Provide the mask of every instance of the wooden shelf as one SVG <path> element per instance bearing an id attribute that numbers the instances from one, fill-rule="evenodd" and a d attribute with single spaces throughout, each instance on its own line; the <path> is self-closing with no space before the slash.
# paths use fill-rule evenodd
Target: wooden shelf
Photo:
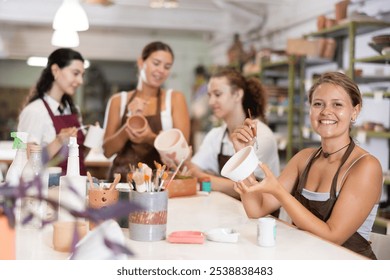
<path id="1" fill-rule="evenodd" d="M 372 97 L 370 98 L 374 97 L 375 93 L 373 92 L 366 92 L 361 94 L 363 95 L 361 96 L 366 97 Z M 390 92 L 384 92 L 383 95 L 383 97 L 388 97 L 386 98 L 390 97 Z"/>
<path id="2" fill-rule="evenodd" d="M 356 35 L 359 35 L 375 31 L 383 28 L 390 27 L 390 23 L 381 21 L 353 21 L 334 26 L 330 28 L 327 28 L 317 32 L 308 33 L 303 37 L 329 37 L 331 38 L 344 37 L 348 36 L 350 31 L 349 29 L 352 25 L 356 27 Z"/>
<path id="3" fill-rule="evenodd" d="M 381 64 L 390 63 L 390 55 L 384 55 L 386 56 L 380 55 L 376 56 L 375 56 L 363 58 L 354 59 L 354 62 L 359 63 L 376 63 Z"/>
<path id="4" fill-rule="evenodd" d="M 361 77 L 355 77 L 356 84 L 357 83 L 373 83 L 382 82 L 387 81 L 385 80 L 389 78 L 384 77 L 372 76 L 365 76 Z"/>
<path id="5" fill-rule="evenodd" d="M 386 139 L 390 138 L 390 132 L 383 132 L 367 131 L 363 131 L 365 132 L 367 137 L 370 138 L 381 138 Z M 356 136 L 357 130 L 354 130 L 350 133 L 354 136 Z"/>

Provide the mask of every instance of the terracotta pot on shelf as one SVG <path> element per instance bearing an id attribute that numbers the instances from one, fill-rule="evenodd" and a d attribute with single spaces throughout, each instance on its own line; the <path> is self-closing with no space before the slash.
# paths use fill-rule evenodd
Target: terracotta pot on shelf
<path id="1" fill-rule="evenodd" d="M 335 4 L 335 18 L 337 23 L 338 23 L 344 19 L 346 18 L 347 14 L 347 10 L 349 2 L 349 0 L 343 0 L 345 1 L 341 1 Z"/>
<path id="2" fill-rule="evenodd" d="M 327 18 L 325 22 L 325 28 L 330 28 L 336 25 L 336 20 L 332 18 Z"/>
<path id="3" fill-rule="evenodd" d="M 12 260 L 16 259 L 16 251 L 15 244 L 16 236 L 15 229 L 10 227 L 8 223 L 8 218 L 4 215 L 0 214 L 0 260 Z"/>
<path id="4" fill-rule="evenodd" d="M 322 55 L 323 57 L 324 58 L 332 60 L 334 58 L 335 52 L 337 46 L 336 41 L 332 38 L 327 38 L 326 41 L 325 47 Z"/>
<path id="5" fill-rule="evenodd" d="M 317 17 L 317 30 L 320 31 L 324 29 L 325 27 L 326 17 L 323 15 L 321 15 Z"/>

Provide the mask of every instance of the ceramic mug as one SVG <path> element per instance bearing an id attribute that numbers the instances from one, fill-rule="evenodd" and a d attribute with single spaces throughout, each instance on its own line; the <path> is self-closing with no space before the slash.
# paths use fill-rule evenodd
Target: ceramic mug
<path id="1" fill-rule="evenodd" d="M 276 222 L 274 218 L 268 217 L 258 218 L 258 232 L 257 230 L 258 245 L 264 247 L 271 247 L 275 245 L 276 241 Z"/>
<path id="2" fill-rule="evenodd" d="M 104 129 L 99 126 L 100 125 L 94 125 L 96 126 L 91 125 L 88 130 L 85 141 L 84 142 L 84 146 L 88 147 L 89 148 L 98 148 L 102 147 L 103 143 L 104 133 Z"/>
<path id="3" fill-rule="evenodd" d="M 247 146 L 236 153 L 229 159 L 223 167 L 221 171 L 221 175 L 230 179 L 236 182 L 241 181 L 245 179 L 251 175 L 260 163 L 252 146 Z"/>
<path id="4" fill-rule="evenodd" d="M 130 115 L 132 116 L 128 117 L 127 122 L 128 127 L 129 127 L 139 133 L 144 131 L 147 127 L 148 123 L 146 119 L 143 115 L 137 114 L 135 115 Z"/>
<path id="5" fill-rule="evenodd" d="M 159 153 L 163 162 L 169 164 L 169 161 L 173 161 L 176 164 L 180 163 L 184 159 L 188 157 L 190 149 L 186 140 L 181 130 L 174 128 L 168 130 L 162 131 L 156 138 L 154 142 L 154 146 Z"/>
<path id="6" fill-rule="evenodd" d="M 75 230 L 77 230 L 78 236 L 78 241 L 82 239 L 87 233 L 87 223 L 84 221 L 58 221 L 53 224 L 53 246 L 56 251 L 65 252 L 70 252 L 72 248 L 73 238 L 74 238 Z"/>

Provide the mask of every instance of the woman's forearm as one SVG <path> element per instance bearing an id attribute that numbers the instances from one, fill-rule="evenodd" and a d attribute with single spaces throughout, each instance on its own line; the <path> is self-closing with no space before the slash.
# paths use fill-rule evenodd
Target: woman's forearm
<path id="1" fill-rule="evenodd" d="M 125 126 L 122 126 L 116 133 L 111 136 L 107 137 L 104 141 L 103 146 L 104 155 L 108 158 L 110 157 L 121 150 L 125 145 L 128 140 L 127 131 L 126 133 Z"/>
<path id="2" fill-rule="evenodd" d="M 59 152 L 62 147 L 62 146 L 66 144 L 62 139 L 62 138 L 57 135 L 55 139 L 50 143 L 47 146 L 47 151 L 50 158 L 52 158 Z"/>

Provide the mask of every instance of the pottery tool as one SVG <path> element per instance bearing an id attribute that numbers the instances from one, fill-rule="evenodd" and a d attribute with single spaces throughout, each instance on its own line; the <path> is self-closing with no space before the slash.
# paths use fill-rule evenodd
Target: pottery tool
<path id="1" fill-rule="evenodd" d="M 180 168 L 184 162 L 185 161 L 185 157 L 183 157 L 183 158 L 180 162 L 173 174 L 172 176 L 165 187 L 166 191 L 167 190 L 170 184 L 178 172 Z"/>
<path id="2" fill-rule="evenodd" d="M 257 134 L 257 132 L 256 132 L 254 127 L 250 126 L 250 130 L 251 129 L 254 136 L 253 139 L 254 137 L 255 143 L 255 148 L 258 149 Z M 252 117 L 250 109 L 248 107 L 248 114 L 250 119 L 252 119 Z"/>
<path id="3" fill-rule="evenodd" d="M 133 178 L 133 172 L 131 171 L 130 170 L 127 174 L 127 181 L 131 189 L 135 190 L 135 184 Z"/>
<path id="4" fill-rule="evenodd" d="M 90 188 L 93 188 L 94 186 L 93 180 L 90 172 L 88 170 L 87 173 L 88 180 L 90 184 Z"/>
<path id="5" fill-rule="evenodd" d="M 114 182 L 110 185 L 109 190 L 111 190 L 115 189 L 116 186 L 119 182 L 121 178 L 121 174 L 119 173 L 115 173 L 114 176 Z"/>

